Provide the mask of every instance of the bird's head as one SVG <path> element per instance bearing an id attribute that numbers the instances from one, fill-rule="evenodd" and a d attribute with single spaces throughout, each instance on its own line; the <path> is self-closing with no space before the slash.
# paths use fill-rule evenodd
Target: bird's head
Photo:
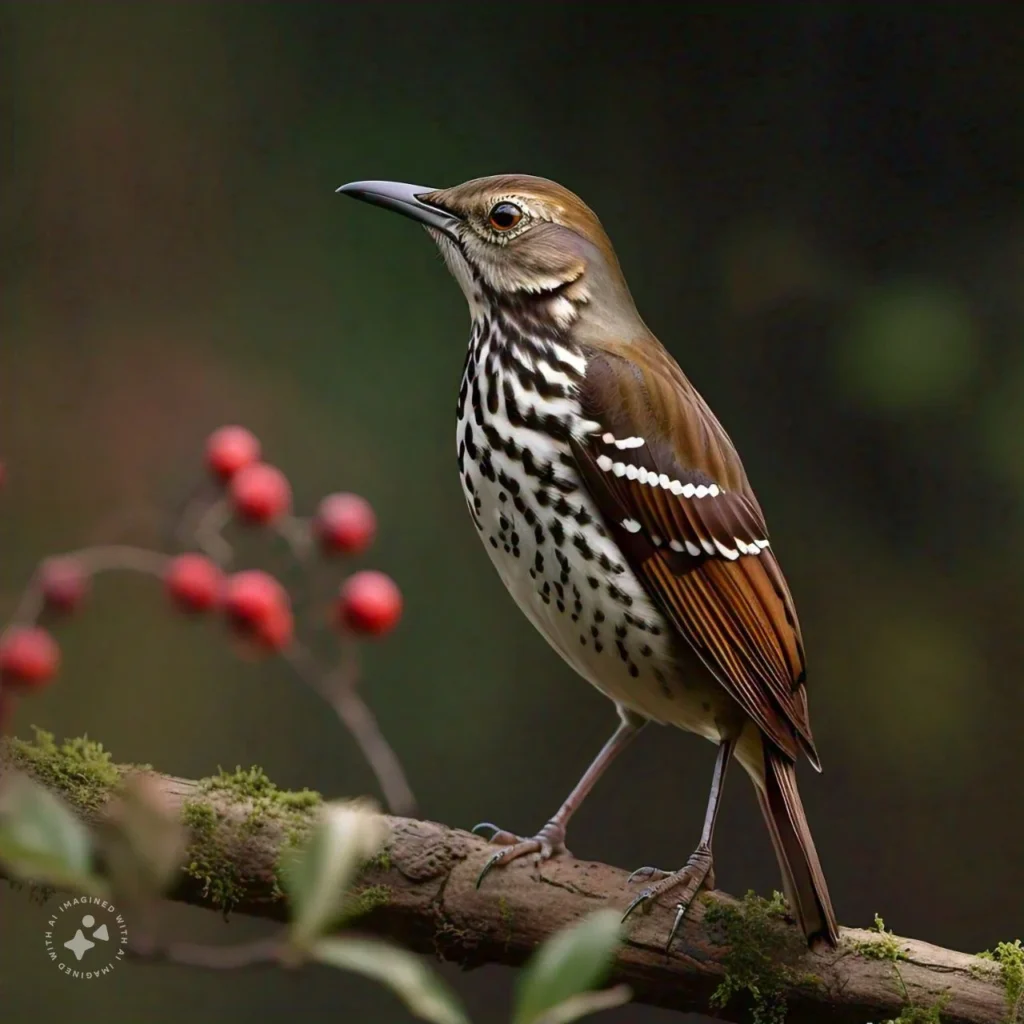
<path id="1" fill-rule="evenodd" d="M 474 179 L 445 190 L 388 181 L 358 181 L 340 187 L 339 192 L 400 213 L 423 224 L 437 244 L 449 268 L 460 285 L 475 317 L 494 304 L 526 301 L 549 315 L 557 326 L 586 331 L 587 327 L 635 331 L 639 320 L 610 241 L 595 213 L 577 196 L 554 181 L 526 175 L 499 175 Z"/>

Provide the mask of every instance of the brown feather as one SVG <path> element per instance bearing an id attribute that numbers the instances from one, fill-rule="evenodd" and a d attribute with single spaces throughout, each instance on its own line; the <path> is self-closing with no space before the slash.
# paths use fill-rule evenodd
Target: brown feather
<path id="1" fill-rule="evenodd" d="M 804 650 L 792 597 L 768 541 L 763 515 L 730 439 L 672 359 L 655 342 L 634 359 L 606 351 L 590 354 L 582 395 L 585 416 L 600 425 L 600 430 L 573 442 L 574 456 L 621 547 L 652 597 L 711 672 L 778 749 L 794 759 L 801 748 L 817 768 L 818 760 L 807 715 Z M 605 439 L 606 434 L 629 445 L 623 448 Z"/>
<path id="2" fill-rule="evenodd" d="M 782 873 L 785 895 L 811 945 L 822 939 L 833 946 L 838 944 L 839 930 L 823 873 L 796 784 L 794 763 L 783 756 L 765 748 L 765 789 L 757 789 L 759 804 L 768 828 Z"/>

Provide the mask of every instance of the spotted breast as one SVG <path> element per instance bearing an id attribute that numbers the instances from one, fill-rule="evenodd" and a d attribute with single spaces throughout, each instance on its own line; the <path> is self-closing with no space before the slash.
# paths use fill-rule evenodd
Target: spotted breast
<path id="1" fill-rule="evenodd" d="M 457 405 L 457 449 L 460 478 L 472 520 L 504 584 L 529 620 L 577 673 L 620 706 L 655 721 L 670 722 L 717 741 L 720 733 L 707 698 L 722 704 L 723 693 L 697 684 L 705 675 L 689 650 L 680 645 L 614 541 L 575 467 L 569 441 L 601 435 L 602 425 L 585 417 L 578 394 L 589 362 L 585 348 L 543 329 L 541 320 L 522 325 L 508 312 L 490 308 L 474 319 Z M 623 451 L 642 440 L 625 438 L 617 442 Z"/>

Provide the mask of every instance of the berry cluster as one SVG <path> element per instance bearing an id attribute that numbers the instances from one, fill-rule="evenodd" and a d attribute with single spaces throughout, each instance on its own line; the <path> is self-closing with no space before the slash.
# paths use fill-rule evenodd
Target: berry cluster
<path id="1" fill-rule="evenodd" d="M 205 450 L 207 476 L 198 524 L 188 536 L 199 550 L 173 555 L 120 546 L 99 547 L 48 559 L 40 565 L 11 625 L 0 636 L 0 695 L 6 698 L 42 688 L 54 678 L 61 664 L 60 648 L 51 631 L 43 625 L 75 612 L 88 602 L 93 576 L 111 569 L 142 571 L 159 578 L 172 607 L 190 615 L 217 614 L 250 652 L 282 655 L 340 709 L 339 713 L 351 728 L 351 716 L 341 712 L 340 701 L 353 701 L 354 679 L 320 668 L 298 638 L 291 594 L 277 577 L 261 569 L 229 570 L 233 552 L 220 531 L 231 522 L 271 530 L 285 540 L 296 560 L 305 565 L 318 556 L 322 561 L 364 553 L 375 538 L 377 526 L 373 509 L 363 497 L 348 493 L 333 493 L 322 499 L 310 520 L 294 516 L 292 488 L 284 472 L 263 460 L 261 444 L 252 432 L 241 426 L 223 426 L 208 437 Z M 349 575 L 335 592 L 327 619 L 342 641 L 383 636 L 396 627 L 402 612 L 402 594 L 392 579 L 382 572 L 367 570 Z"/>

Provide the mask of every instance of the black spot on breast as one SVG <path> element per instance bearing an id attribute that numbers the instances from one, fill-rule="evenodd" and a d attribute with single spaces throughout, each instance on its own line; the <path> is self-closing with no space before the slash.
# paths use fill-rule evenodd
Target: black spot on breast
<path id="1" fill-rule="evenodd" d="M 467 422 L 464 429 L 464 443 L 469 456 L 472 460 L 476 461 L 478 457 L 478 448 L 474 440 L 474 436 L 472 426 Z"/>
<path id="2" fill-rule="evenodd" d="M 628 664 L 628 671 L 630 676 L 636 678 L 639 674 L 639 670 L 636 664 L 631 661 Z"/>

